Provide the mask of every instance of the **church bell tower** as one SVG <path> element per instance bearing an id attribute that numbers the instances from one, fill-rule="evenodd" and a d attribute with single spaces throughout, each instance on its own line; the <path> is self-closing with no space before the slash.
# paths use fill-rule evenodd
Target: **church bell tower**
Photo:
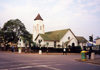
<path id="1" fill-rule="evenodd" d="M 38 34 L 44 34 L 44 26 L 42 17 L 41 17 L 39 13 L 34 20 L 33 29 L 33 40 L 34 42 Z"/>

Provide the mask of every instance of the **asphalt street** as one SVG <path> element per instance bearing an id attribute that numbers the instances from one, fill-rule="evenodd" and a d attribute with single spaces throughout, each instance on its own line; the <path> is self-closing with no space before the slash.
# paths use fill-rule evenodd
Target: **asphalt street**
<path id="1" fill-rule="evenodd" d="M 10 53 L 0 52 L 0 70 L 100 70 L 100 65 L 91 64 L 83 62 L 79 62 L 74 59 L 76 59 L 80 58 L 80 55 L 46 55 L 30 54 L 24 54 Z"/>

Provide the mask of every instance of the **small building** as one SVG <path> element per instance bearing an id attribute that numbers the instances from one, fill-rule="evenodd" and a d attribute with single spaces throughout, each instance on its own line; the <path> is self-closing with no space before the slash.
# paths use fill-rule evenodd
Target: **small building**
<path id="1" fill-rule="evenodd" d="M 99 38 L 97 39 L 96 40 L 96 45 L 98 45 L 99 47 L 100 43 L 100 38 Z"/>
<path id="2" fill-rule="evenodd" d="M 18 45 L 17 46 L 22 48 L 25 47 L 25 43 L 23 39 L 24 38 L 20 36 L 19 40 L 18 41 Z"/>
<path id="3" fill-rule="evenodd" d="M 22 48 L 29 47 L 29 42 L 26 40 L 25 40 L 23 36 L 20 36 L 18 41 L 18 45 L 17 46 Z"/>
<path id="4" fill-rule="evenodd" d="M 28 48 L 29 50 L 29 45 L 28 41 L 25 40 L 23 36 L 20 36 L 17 44 L 19 53 L 21 53 L 23 51 L 27 52 Z"/>
<path id="5" fill-rule="evenodd" d="M 84 37 L 80 36 L 76 36 L 78 41 L 78 45 L 81 46 L 82 50 L 83 48 L 83 46 L 87 46 L 87 42 L 88 42 Z"/>

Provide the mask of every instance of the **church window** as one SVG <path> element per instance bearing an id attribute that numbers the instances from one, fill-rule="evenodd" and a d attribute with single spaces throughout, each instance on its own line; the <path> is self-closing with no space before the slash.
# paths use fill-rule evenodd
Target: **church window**
<path id="1" fill-rule="evenodd" d="M 75 47 L 75 43 L 72 43 L 72 47 Z"/>
<path id="2" fill-rule="evenodd" d="M 43 28 L 44 30 L 44 26 L 43 24 Z"/>
<path id="3" fill-rule="evenodd" d="M 40 40 L 38 40 L 39 45 L 42 41 L 41 38 Z"/>
<path id="4" fill-rule="evenodd" d="M 68 40 L 70 40 L 70 37 L 68 37 Z"/>
<path id="5" fill-rule="evenodd" d="M 36 32 L 36 28 L 35 26 L 35 30 Z"/>
<path id="6" fill-rule="evenodd" d="M 42 30 L 42 26 L 40 26 L 40 30 Z"/>
<path id="7" fill-rule="evenodd" d="M 37 24 L 37 30 L 39 28 L 39 24 Z"/>

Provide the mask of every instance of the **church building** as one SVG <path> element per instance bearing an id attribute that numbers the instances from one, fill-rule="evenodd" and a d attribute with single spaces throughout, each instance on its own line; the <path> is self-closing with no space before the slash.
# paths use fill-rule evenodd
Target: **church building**
<path id="1" fill-rule="evenodd" d="M 87 41 L 84 37 L 80 36 L 76 36 L 72 31 L 71 29 L 56 30 L 56 31 L 45 32 L 43 21 L 42 17 L 41 17 L 39 13 L 35 19 L 34 18 L 33 31 L 33 40 L 37 45 L 41 44 L 41 47 L 46 47 L 61 48 L 65 48 L 69 46 L 81 46 L 82 49 L 84 45 L 85 47 L 87 42 Z M 42 43 L 39 42 L 40 40 L 41 42 Z"/>

